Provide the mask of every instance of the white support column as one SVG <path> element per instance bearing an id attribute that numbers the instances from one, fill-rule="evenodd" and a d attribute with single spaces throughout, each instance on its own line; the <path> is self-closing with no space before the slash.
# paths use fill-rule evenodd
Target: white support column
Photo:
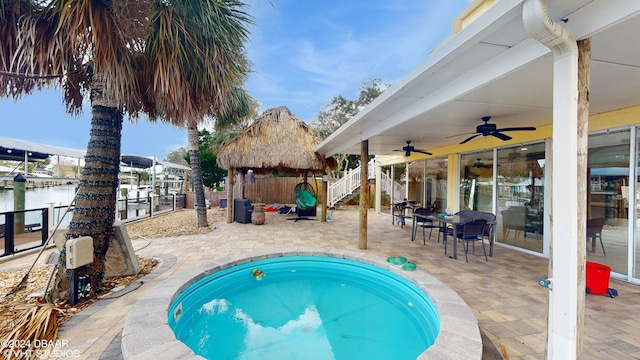
<path id="1" fill-rule="evenodd" d="M 54 220 L 55 202 L 47 202 L 45 203 L 47 206 L 48 210 L 47 223 L 48 233 L 47 235 L 49 238 L 53 236 L 55 225 Z"/>
<path id="2" fill-rule="evenodd" d="M 427 205 L 427 200 L 426 196 L 427 192 L 427 176 L 426 178 L 427 170 L 427 160 L 425 159 L 426 160 L 422 160 L 423 164 L 423 171 L 422 182 L 423 186 L 422 195 L 422 207 L 426 207 Z"/>
<path id="3" fill-rule="evenodd" d="M 410 201 L 409 196 L 409 162 L 405 162 L 405 191 L 404 198 Z"/>
<path id="4" fill-rule="evenodd" d="M 497 215 L 498 212 L 498 189 L 499 185 L 498 180 L 498 149 L 494 147 L 493 152 L 493 178 L 492 197 L 492 212 Z"/>
<path id="5" fill-rule="evenodd" d="M 376 213 L 380 213 L 381 209 L 382 193 L 382 169 L 380 165 L 376 161 L 375 172 L 375 211 Z"/>
<path id="6" fill-rule="evenodd" d="M 586 247 L 586 240 L 580 236 L 579 226 L 585 226 L 584 215 L 579 222 L 580 205 L 577 182 L 586 181 L 586 174 L 578 173 L 578 157 L 585 155 L 586 149 L 579 148 L 578 129 L 578 50 L 576 42 L 569 32 L 551 19 L 544 0 L 525 0 L 523 10 L 523 19 L 525 27 L 531 36 L 552 50 L 554 57 L 553 88 L 553 139 L 563 139 L 554 142 L 553 147 L 552 182 L 553 194 L 561 194 L 562 199 L 552 199 L 551 210 L 551 222 L 552 242 L 551 267 L 552 289 L 549 293 L 548 334 L 547 359 L 573 359 L 580 358 L 584 304 L 585 288 L 577 289 L 584 270 L 584 260 L 579 258 L 579 246 Z"/>
<path id="7" fill-rule="evenodd" d="M 638 151 L 637 146 L 637 132 L 636 127 L 631 127 L 630 138 L 630 162 L 629 166 L 630 170 L 628 185 L 629 183 L 628 196 L 628 208 L 629 210 L 627 215 L 628 219 L 628 243 L 631 249 L 635 240 L 635 232 L 637 224 L 637 212 L 632 209 L 636 209 L 636 204 L 637 200 L 635 195 L 638 191 L 637 184 L 637 159 L 635 155 Z M 635 251 L 628 251 L 627 268 L 627 279 L 632 279 L 635 275 Z"/>
<path id="8" fill-rule="evenodd" d="M 153 157 L 152 168 L 152 187 L 151 185 L 152 193 L 155 194 L 156 192 L 155 186 L 156 184 L 156 156 L 154 153 Z"/>
<path id="9" fill-rule="evenodd" d="M 393 217 L 393 204 L 395 201 L 395 164 L 390 166 L 390 182 L 391 180 L 390 192 L 391 214 Z"/>

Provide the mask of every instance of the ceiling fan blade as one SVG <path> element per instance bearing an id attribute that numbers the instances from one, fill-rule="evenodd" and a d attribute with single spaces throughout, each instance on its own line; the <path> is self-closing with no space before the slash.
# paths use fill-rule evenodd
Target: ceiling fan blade
<path id="1" fill-rule="evenodd" d="M 505 134 L 503 134 L 497 131 L 495 131 L 489 134 L 490 135 L 496 137 L 504 141 L 506 141 L 511 139 L 513 138 Z"/>
<path id="2" fill-rule="evenodd" d="M 537 129 L 534 127 L 510 127 L 512 128 L 508 128 L 496 129 L 497 132 L 512 131 L 534 131 Z"/>
<path id="3" fill-rule="evenodd" d="M 433 155 L 433 154 L 427 151 L 420 149 L 415 149 L 412 151 L 428 155 Z"/>
<path id="4" fill-rule="evenodd" d="M 476 134 L 476 132 L 465 132 L 467 133 L 462 133 L 454 135 L 444 137 L 447 138 L 451 138 L 465 135 L 469 135 Z"/>
<path id="5" fill-rule="evenodd" d="M 461 142 L 460 143 L 460 144 L 464 144 L 473 139 L 481 135 L 482 134 L 478 134 L 474 135 L 466 139 Z"/>

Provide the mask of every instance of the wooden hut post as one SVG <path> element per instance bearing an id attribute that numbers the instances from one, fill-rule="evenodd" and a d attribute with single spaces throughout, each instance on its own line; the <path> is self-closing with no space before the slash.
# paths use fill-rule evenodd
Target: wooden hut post
<path id="1" fill-rule="evenodd" d="M 234 179 L 234 168 L 230 167 L 228 171 L 226 188 L 227 186 L 227 223 L 233 223 L 233 190 L 235 182 Z"/>
<path id="2" fill-rule="evenodd" d="M 189 177 L 190 175 L 188 171 L 185 171 L 183 179 L 183 191 L 186 195 L 189 191 L 189 187 L 190 187 L 189 181 Z"/>
<path id="3" fill-rule="evenodd" d="M 245 198 L 244 177 L 244 172 L 245 172 L 244 168 L 240 168 L 238 174 L 238 181 L 240 189 L 240 198 L 243 199 Z"/>
<path id="4" fill-rule="evenodd" d="M 361 169 L 360 202 L 359 246 L 359 249 L 367 249 L 367 217 L 370 198 L 368 182 L 368 140 L 361 141 Z"/>

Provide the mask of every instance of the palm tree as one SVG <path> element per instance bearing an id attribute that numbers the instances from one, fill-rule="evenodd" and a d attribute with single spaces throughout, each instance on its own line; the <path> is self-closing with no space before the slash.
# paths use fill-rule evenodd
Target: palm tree
<path id="1" fill-rule="evenodd" d="M 66 239 L 91 235 L 94 245 L 94 262 L 81 270 L 90 278 L 89 296 L 95 295 L 104 273 L 104 262 L 115 218 L 122 122 L 125 114 L 135 121 L 143 113 L 152 121 L 160 120 L 184 127 L 193 119 L 202 119 L 204 114 L 222 109 L 231 91 L 242 84 L 249 67 L 244 48 L 248 33 L 247 26 L 253 21 L 244 10 L 245 3 L 234 0 L 139 0 L 135 1 L 75 0 L 28 1 L 22 0 L 0 0 L 0 36 L 4 36 L 0 53 L 0 96 L 9 96 L 16 99 L 42 86 L 58 86 L 64 89 L 63 99 L 70 113 L 78 113 L 81 109 L 83 97 L 90 93 L 92 116 L 91 132 L 74 212 Z M 61 271 L 58 278 L 61 292 L 65 290 L 69 272 Z M 60 264 L 64 266 L 65 256 L 63 252 Z"/>
<path id="2" fill-rule="evenodd" d="M 240 87 L 235 87 L 229 93 L 222 107 L 214 109 L 206 115 L 210 118 L 212 118 L 216 129 L 230 127 L 240 122 L 255 113 L 255 109 L 251 107 L 256 104 L 255 100 L 251 98 L 244 88 Z M 189 121 L 187 125 L 188 143 L 188 148 L 196 198 L 197 227 L 204 227 L 208 226 L 205 197 L 201 166 L 199 152 L 199 134 L 196 121 Z"/>

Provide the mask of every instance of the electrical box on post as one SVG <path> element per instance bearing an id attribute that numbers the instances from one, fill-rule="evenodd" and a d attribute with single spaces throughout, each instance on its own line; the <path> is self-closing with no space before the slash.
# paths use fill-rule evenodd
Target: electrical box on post
<path id="1" fill-rule="evenodd" d="M 93 241 L 92 237 L 86 236 L 70 239 L 66 243 L 66 265 L 67 269 L 75 269 L 93 262 Z"/>

